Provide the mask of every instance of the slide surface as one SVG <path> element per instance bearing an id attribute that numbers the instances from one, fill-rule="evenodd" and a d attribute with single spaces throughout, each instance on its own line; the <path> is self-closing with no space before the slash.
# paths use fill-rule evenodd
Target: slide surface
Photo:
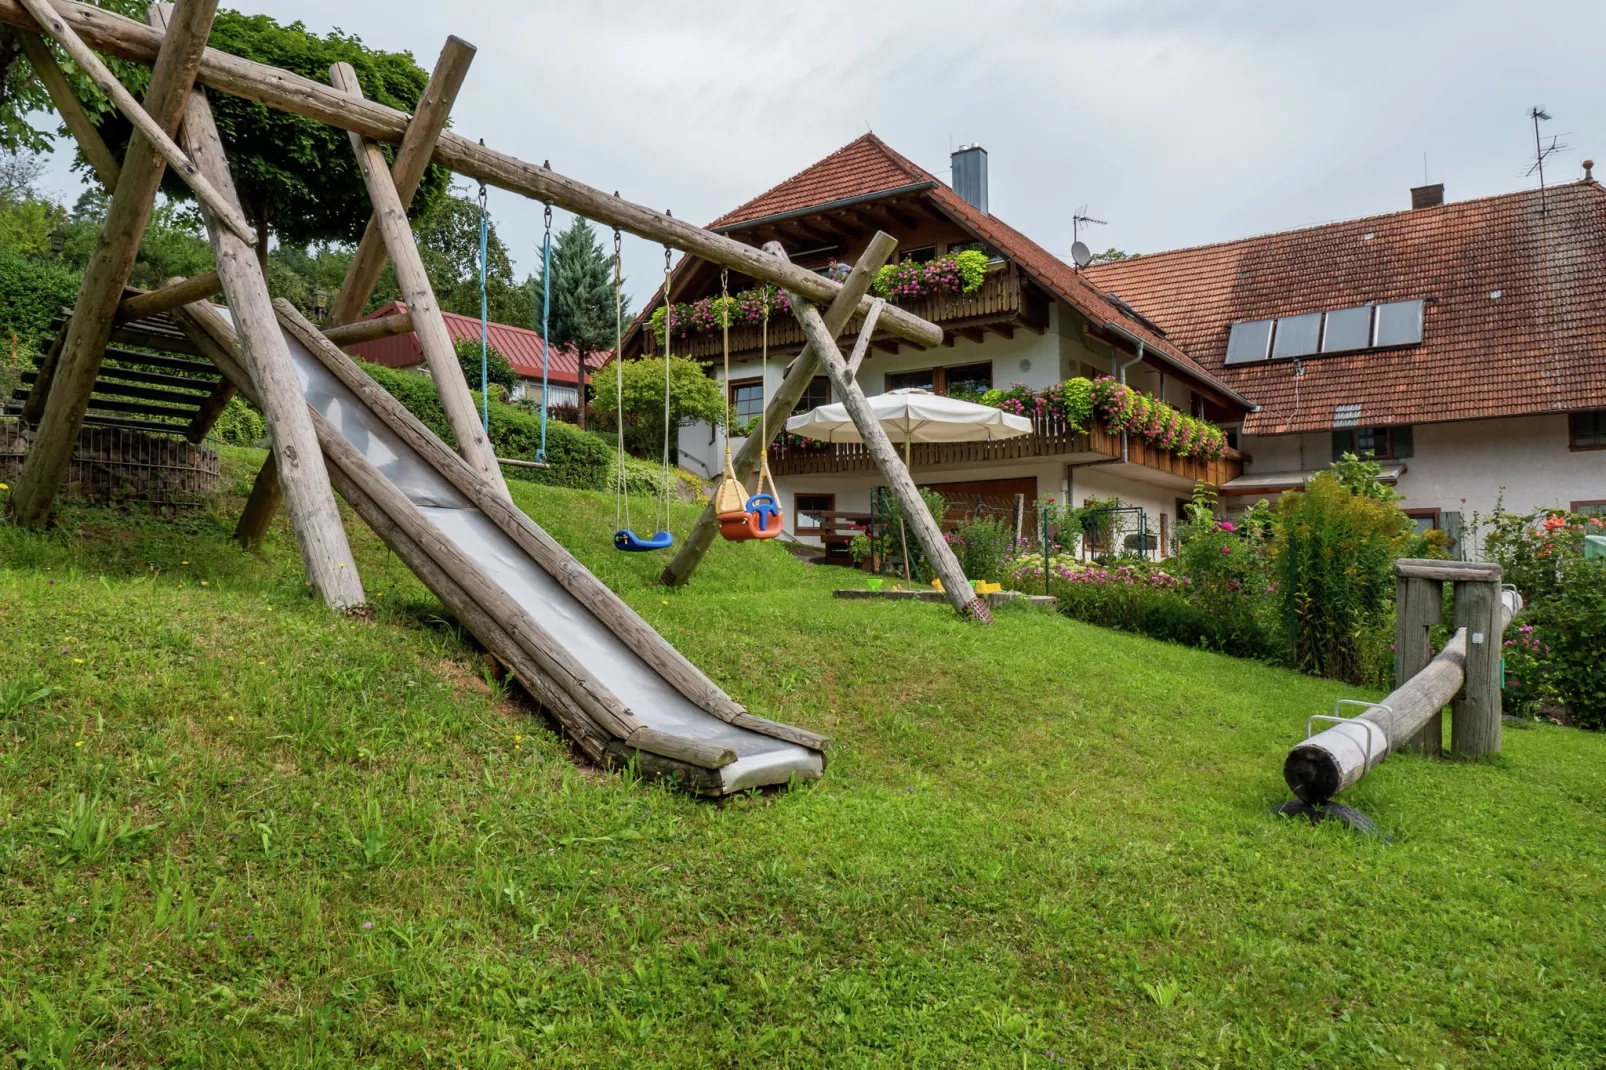
<path id="1" fill-rule="evenodd" d="M 700 708 L 652 668 L 401 438 L 292 336 L 286 335 L 306 401 L 495 582 L 577 660 L 600 680 L 647 726 L 682 738 L 731 748 L 738 759 L 718 770 L 725 793 L 786 782 L 792 777 L 818 777 L 824 768 L 821 752 L 733 725 Z"/>

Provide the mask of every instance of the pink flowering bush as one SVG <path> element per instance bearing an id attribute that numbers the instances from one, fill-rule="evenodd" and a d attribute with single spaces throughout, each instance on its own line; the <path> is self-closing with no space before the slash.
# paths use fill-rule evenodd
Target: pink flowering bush
<path id="1" fill-rule="evenodd" d="M 715 296 L 692 302 L 674 304 L 667 312 L 663 305 L 657 306 L 651 317 L 651 326 L 658 343 L 663 345 L 670 331 L 679 339 L 687 339 L 694 335 L 719 331 L 724 327 L 723 317 L 728 316 L 730 327 L 759 326 L 767 316 L 773 318 L 791 310 L 785 293 L 774 286 L 766 285 L 753 288 L 728 297 Z"/>
<path id="2" fill-rule="evenodd" d="M 909 260 L 887 265 L 880 269 L 872 282 L 873 293 L 890 300 L 922 297 L 937 293 L 970 293 L 980 288 L 985 278 L 987 259 L 985 254 L 975 250 L 967 250 L 924 262 Z"/>
<path id="3" fill-rule="evenodd" d="M 1194 456 L 1209 460 L 1220 457 L 1227 449 L 1226 434 L 1212 424 L 1183 413 L 1161 400 L 1142 393 L 1108 376 L 1092 380 L 1091 391 L 1094 413 L 1104 427 L 1113 432 L 1124 431 L 1147 441 L 1159 448 L 1185 457 Z"/>

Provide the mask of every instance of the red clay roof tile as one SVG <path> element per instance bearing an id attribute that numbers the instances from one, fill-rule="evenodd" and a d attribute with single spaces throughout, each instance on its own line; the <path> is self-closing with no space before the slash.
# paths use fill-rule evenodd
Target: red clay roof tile
<path id="1" fill-rule="evenodd" d="M 1262 405 L 1244 424 L 1248 433 L 1273 434 L 1330 429 L 1336 404 L 1359 403 L 1361 425 L 1401 425 L 1606 407 L 1606 191 L 1589 180 L 1548 190 L 1548 213 L 1542 213 L 1539 191 L 1526 191 L 1144 256 L 1089 268 L 1085 276 L 1158 323 L 1210 372 Z M 1228 367 L 1223 365 L 1230 323 L 1409 298 L 1428 298 L 1422 344 L 1398 349 L 1302 359 L 1303 375 L 1287 360 Z"/>
<path id="2" fill-rule="evenodd" d="M 545 345 L 539 333 L 528 329 L 493 322 L 486 325 L 489 345 L 505 357 L 517 375 L 538 380 L 542 373 L 542 355 Z M 347 351 L 365 360 L 391 367 L 408 367 L 421 363 L 424 357 L 416 333 L 409 333 L 348 346 Z M 573 346 L 553 350 L 548 375 L 551 382 L 575 385 L 578 378 L 578 358 Z M 479 318 L 443 311 L 448 331 L 454 341 L 481 339 Z M 407 306 L 401 302 L 392 302 L 364 318 L 373 318 L 405 311 Z M 595 367 L 607 359 L 605 354 L 592 356 L 590 364 Z"/>

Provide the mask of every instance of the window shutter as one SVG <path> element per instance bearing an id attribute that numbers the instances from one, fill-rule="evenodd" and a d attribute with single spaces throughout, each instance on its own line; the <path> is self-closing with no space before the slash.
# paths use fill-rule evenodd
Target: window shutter
<path id="1" fill-rule="evenodd" d="M 1344 453 L 1355 453 L 1355 435 L 1353 430 L 1333 430 L 1332 461 L 1336 463 L 1341 460 Z"/>
<path id="2" fill-rule="evenodd" d="M 1393 438 L 1394 458 L 1398 460 L 1408 459 L 1413 456 L 1413 428 L 1409 425 L 1392 428 L 1391 433 Z"/>
<path id="3" fill-rule="evenodd" d="M 1462 531 L 1462 514 L 1458 511 L 1443 511 L 1441 515 L 1440 526 L 1449 538 L 1448 550 L 1456 559 L 1464 559 L 1463 549 L 1460 544 Z"/>

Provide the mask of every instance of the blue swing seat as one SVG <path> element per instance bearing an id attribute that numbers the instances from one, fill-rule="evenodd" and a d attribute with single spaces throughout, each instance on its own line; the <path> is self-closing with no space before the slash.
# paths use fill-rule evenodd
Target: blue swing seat
<path id="1" fill-rule="evenodd" d="M 673 544 L 673 536 L 668 530 L 661 530 L 644 539 L 628 529 L 618 529 L 614 535 L 614 545 L 617 550 L 625 552 L 647 552 L 670 548 Z"/>

